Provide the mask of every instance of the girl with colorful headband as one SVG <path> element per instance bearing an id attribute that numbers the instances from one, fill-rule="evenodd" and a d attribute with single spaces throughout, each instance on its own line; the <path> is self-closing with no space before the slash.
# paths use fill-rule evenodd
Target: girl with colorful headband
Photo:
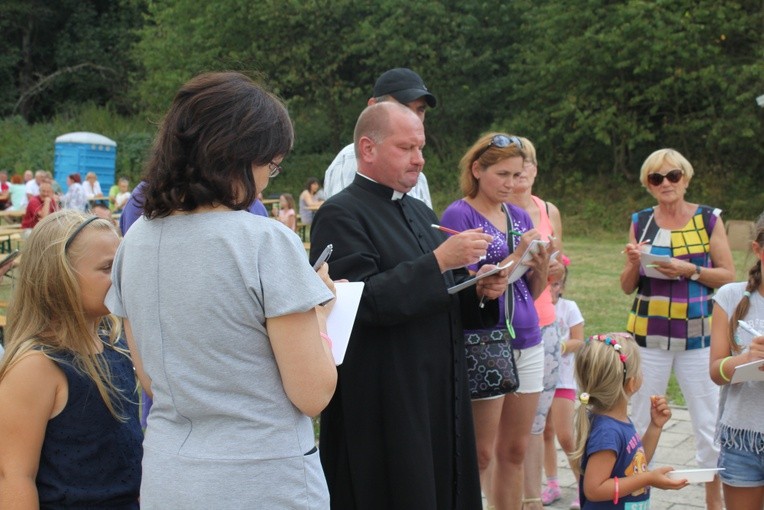
<path id="1" fill-rule="evenodd" d="M 641 439 L 627 413 L 627 406 L 630 398 L 642 384 L 639 352 L 631 336 L 625 333 L 610 333 L 590 337 L 576 357 L 575 370 L 580 396 L 581 405 L 577 411 L 576 422 L 577 441 L 575 450 L 571 456 L 571 464 L 575 472 L 579 473 L 579 491 L 581 506 L 584 510 L 606 508 L 611 509 L 642 508 L 640 501 L 648 509 L 651 485 L 662 489 L 679 489 L 687 485 L 687 480 L 674 480 L 665 475 L 674 468 L 662 467 L 649 471 L 647 467 L 655 451 L 663 427 L 671 416 L 671 411 L 664 396 L 651 397 L 651 424 Z"/>

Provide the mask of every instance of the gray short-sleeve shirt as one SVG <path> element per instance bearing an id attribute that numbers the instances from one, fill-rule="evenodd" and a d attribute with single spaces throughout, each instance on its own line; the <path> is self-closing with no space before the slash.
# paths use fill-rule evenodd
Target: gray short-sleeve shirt
<path id="1" fill-rule="evenodd" d="M 290 500 L 289 508 L 322 508 L 328 497 L 317 455 L 304 455 L 315 447 L 312 422 L 287 399 L 267 334 L 265 319 L 305 311 L 333 296 L 310 266 L 300 237 L 278 222 L 237 210 L 178 215 L 150 220 L 141 217 L 131 228 L 117 252 L 112 273 L 113 285 L 105 303 L 114 314 L 128 318 L 147 374 L 152 380 L 154 403 L 148 419 L 143 470 L 142 507 L 175 508 L 184 501 L 199 509 L 208 501 L 220 509 L 221 497 L 244 508 L 254 502 L 252 495 L 257 493 L 257 502 L 280 505 Z M 305 499 L 305 506 L 294 503 Z"/>

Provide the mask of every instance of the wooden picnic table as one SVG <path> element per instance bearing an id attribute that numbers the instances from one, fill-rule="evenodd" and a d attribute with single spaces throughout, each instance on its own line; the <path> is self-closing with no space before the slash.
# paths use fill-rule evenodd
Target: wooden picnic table
<path id="1" fill-rule="evenodd" d="M 0 223 L 4 223 L 12 225 L 21 223 L 26 211 L 24 210 L 17 210 L 7 209 L 0 212 Z"/>
<path id="2" fill-rule="evenodd" d="M 23 233 L 23 229 L 17 229 L 12 231 L 0 231 L 0 253 L 10 253 L 14 247 L 13 243 L 15 240 L 17 248 L 22 240 Z"/>

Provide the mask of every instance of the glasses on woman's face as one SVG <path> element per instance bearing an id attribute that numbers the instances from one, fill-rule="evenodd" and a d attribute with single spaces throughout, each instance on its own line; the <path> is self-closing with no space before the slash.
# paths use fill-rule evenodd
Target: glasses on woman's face
<path id="1" fill-rule="evenodd" d="M 283 170 L 281 166 L 272 161 L 268 164 L 269 170 L 269 178 L 274 178 L 279 175 L 282 171 Z"/>
<path id="2" fill-rule="evenodd" d="M 479 159 L 487 150 L 493 146 L 500 148 L 505 148 L 513 144 L 522 150 L 523 145 L 520 139 L 514 136 L 510 136 L 501 134 L 498 134 L 493 136 L 487 146 L 476 154 L 475 160 Z"/>
<path id="3" fill-rule="evenodd" d="M 654 186 L 658 186 L 662 184 L 665 177 L 670 183 L 676 183 L 680 181 L 684 175 L 684 171 L 680 169 L 673 169 L 665 174 L 661 174 L 656 172 L 648 174 L 647 179 L 648 183 Z"/>

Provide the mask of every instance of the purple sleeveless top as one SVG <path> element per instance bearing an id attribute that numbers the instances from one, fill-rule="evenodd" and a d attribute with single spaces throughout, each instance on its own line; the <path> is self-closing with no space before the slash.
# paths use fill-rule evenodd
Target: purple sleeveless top
<path id="1" fill-rule="evenodd" d="M 467 267 L 472 271 L 477 271 L 482 264 L 498 264 L 509 255 L 506 232 L 502 232 L 464 200 L 460 199 L 452 203 L 444 212 L 441 219 L 441 225 L 460 231 L 475 228 L 482 227 L 484 232 L 493 236 L 493 240 L 489 246 L 486 259 L 478 264 Z M 512 342 L 512 347 L 516 349 L 524 349 L 541 343 L 541 335 L 538 315 L 528 285 L 527 274 L 514 282 L 514 316 L 511 322 L 517 336 Z M 532 220 L 524 210 L 511 204 L 506 204 L 512 219 L 511 228 L 519 232 L 525 232 L 533 228 Z M 505 327 L 504 304 L 504 296 L 499 299 L 500 319 L 496 327 Z M 520 241 L 519 236 L 512 236 L 515 249 Z M 465 330 L 466 335 L 471 330 Z"/>

